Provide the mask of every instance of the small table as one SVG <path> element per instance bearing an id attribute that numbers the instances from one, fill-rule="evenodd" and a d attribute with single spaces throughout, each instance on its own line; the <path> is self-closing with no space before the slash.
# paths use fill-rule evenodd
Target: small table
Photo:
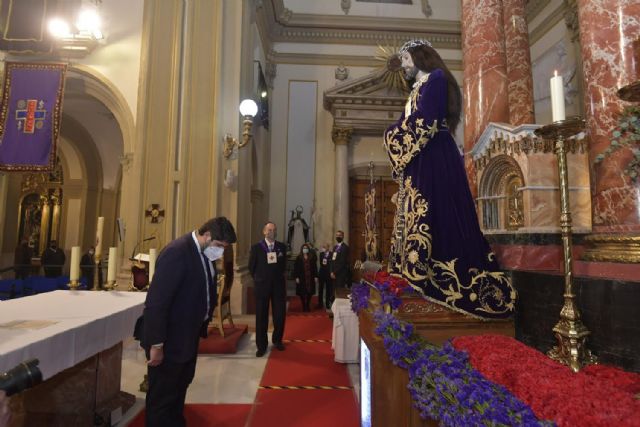
<path id="1" fill-rule="evenodd" d="M 359 359 L 359 322 L 358 317 L 351 309 L 351 304 L 349 299 L 336 298 L 331 307 L 333 314 L 332 348 L 335 355 L 334 361 L 342 363 L 358 363 Z"/>

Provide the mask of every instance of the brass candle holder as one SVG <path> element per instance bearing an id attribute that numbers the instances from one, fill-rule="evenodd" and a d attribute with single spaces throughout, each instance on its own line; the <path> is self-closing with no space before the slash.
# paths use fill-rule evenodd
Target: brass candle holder
<path id="1" fill-rule="evenodd" d="M 107 281 L 105 285 L 103 285 L 104 290 L 111 291 L 115 290 L 116 288 L 116 281 L 114 280 L 110 280 L 112 281 Z"/>
<path id="2" fill-rule="evenodd" d="M 68 285 L 70 290 L 76 290 L 78 289 L 80 285 L 80 281 L 76 279 L 72 280 L 70 280 L 70 282 Z"/>
<path id="3" fill-rule="evenodd" d="M 94 257 L 95 268 L 93 280 L 93 286 L 92 290 L 95 291 L 99 291 L 101 290 L 100 285 L 99 283 L 100 279 L 99 275 L 101 274 L 100 267 L 100 261 L 101 255 L 97 253 Z"/>
<path id="4" fill-rule="evenodd" d="M 572 221 L 569 201 L 568 174 L 566 148 L 566 139 L 577 134 L 585 129 L 585 120 L 579 117 L 572 117 L 567 119 L 550 124 L 536 130 L 535 134 L 544 139 L 555 141 L 554 151 L 558 159 L 558 169 L 560 184 L 561 208 L 560 222 L 562 233 L 564 268 L 564 304 L 560 312 L 560 319 L 553 329 L 559 344 L 548 351 L 547 355 L 552 359 L 569 366 L 574 372 L 578 372 L 581 368 L 589 364 L 596 363 L 596 359 L 586 347 L 586 340 L 590 332 L 581 321 L 581 315 L 575 300 L 572 265 Z"/>

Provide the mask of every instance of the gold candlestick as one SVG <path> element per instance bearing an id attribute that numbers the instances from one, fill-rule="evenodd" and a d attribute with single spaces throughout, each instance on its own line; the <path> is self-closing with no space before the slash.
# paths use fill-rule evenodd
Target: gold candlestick
<path id="1" fill-rule="evenodd" d="M 569 366 L 574 372 L 578 372 L 583 366 L 597 362 L 595 358 L 586 347 L 586 339 L 590 332 L 584 325 L 581 320 L 580 312 L 575 301 L 572 266 L 572 243 L 571 239 L 572 227 L 572 222 L 569 201 L 568 174 L 566 150 L 566 138 L 577 134 L 585 129 L 585 121 L 577 116 L 550 124 L 536 130 L 535 134 L 545 139 L 555 141 L 554 151 L 558 159 L 558 170 L 560 183 L 561 211 L 560 221 L 562 233 L 565 289 L 564 294 L 564 304 L 560 312 L 560 319 L 553 329 L 559 344 L 546 353 L 552 359 Z"/>
<path id="2" fill-rule="evenodd" d="M 69 286 L 70 290 L 76 290 L 79 288 L 80 284 L 79 280 L 70 280 Z"/>
<path id="3" fill-rule="evenodd" d="M 100 255 L 96 253 L 94 259 L 95 264 L 95 268 L 93 282 L 93 286 L 92 290 L 95 291 L 99 291 L 101 290 L 99 282 L 99 275 L 101 274 L 100 269 Z"/>

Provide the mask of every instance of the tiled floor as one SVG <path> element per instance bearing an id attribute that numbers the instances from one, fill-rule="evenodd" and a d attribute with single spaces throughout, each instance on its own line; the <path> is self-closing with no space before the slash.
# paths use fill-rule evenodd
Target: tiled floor
<path id="1" fill-rule="evenodd" d="M 234 316 L 234 323 L 239 324 L 249 324 L 249 332 L 240 339 L 237 353 L 229 355 L 207 355 L 199 356 L 194 380 L 188 390 L 186 403 L 253 403 L 257 392 L 259 383 L 265 368 L 269 353 L 260 359 L 255 357 L 255 326 L 254 316 Z M 139 386 L 146 372 L 146 362 L 144 353 L 136 341 L 130 340 L 124 343 L 122 370 L 122 390 L 137 396 L 136 404 L 125 414 L 117 426 L 125 427 L 144 406 L 144 398 L 145 394 L 139 391 Z M 359 364 L 349 364 L 348 370 L 354 389 L 359 397 Z"/>

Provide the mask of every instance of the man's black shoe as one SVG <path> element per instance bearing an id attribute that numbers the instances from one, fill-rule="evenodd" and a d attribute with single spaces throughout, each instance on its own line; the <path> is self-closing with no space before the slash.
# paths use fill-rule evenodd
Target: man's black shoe
<path id="1" fill-rule="evenodd" d="M 256 357 L 262 357 L 265 353 L 267 351 L 263 350 L 257 350 L 256 353 Z"/>
<path id="2" fill-rule="evenodd" d="M 285 346 L 281 343 L 276 343 L 278 344 L 274 344 L 275 348 L 280 351 L 284 351 L 285 350 Z"/>

